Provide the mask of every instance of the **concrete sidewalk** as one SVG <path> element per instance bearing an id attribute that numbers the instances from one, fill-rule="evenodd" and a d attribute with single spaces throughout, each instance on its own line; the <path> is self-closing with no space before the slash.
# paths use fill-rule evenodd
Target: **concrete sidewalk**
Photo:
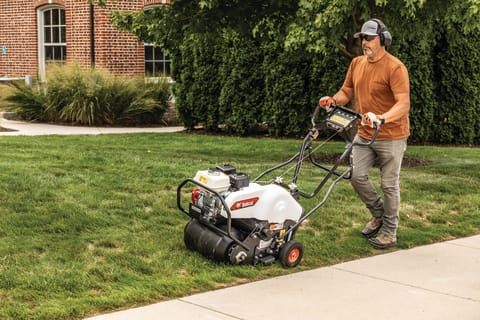
<path id="1" fill-rule="evenodd" d="M 345 319 L 366 320 L 376 319 L 383 320 L 409 319 L 430 320 L 480 320 L 480 235 L 410 249 L 402 250 L 317 269 L 204 293 L 142 307 L 93 317 L 87 320 L 155 320 L 166 319 L 227 320 L 238 319 L 253 320 L 304 319 L 341 320 Z"/>
<path id="2" fill-rule="evenodd" d="M 2 116 L 0 119 L 0 127 L 4 129 L 0 131 L 0 136 L 15 136 L 54 135 L 86 135 L 109 134 L 127 133 L 150 132 L 156 133 L 173 132 L 179 132 L 184 130 L 184 127 L 177 126 L 171 127 L 99 127 L 77 126 L 68 126 L 39 123 L 33 123 L 6 119 Z"/>

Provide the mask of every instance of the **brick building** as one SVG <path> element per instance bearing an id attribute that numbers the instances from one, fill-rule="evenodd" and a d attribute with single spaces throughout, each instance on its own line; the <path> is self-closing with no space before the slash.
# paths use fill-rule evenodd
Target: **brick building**
<path id="1" fill-rule="evenodd" d="M 34 78 L 45 79 L 46 64 L 54 62 L 76 62 L 81 65 L 87 67 L 95 66 L 107 69 L 113 73 L 120 75 L 140 75 L 157 76 L 164 73 L 169 73 L 170 63 L 163 53 L 149 45 L 139 41 L 135 36 L 126 32 L 121 32 L 109 23 L 108 11 L 113 10 L 147 10 L 155 6 L 169 4 L 171 0 L 125 0 L 109 1 L 106 8 L 101 8 L 96 5 L 91 5 L 85 0 L 0 0 L 0 77 L 23 77 L 28 75 Z"/>

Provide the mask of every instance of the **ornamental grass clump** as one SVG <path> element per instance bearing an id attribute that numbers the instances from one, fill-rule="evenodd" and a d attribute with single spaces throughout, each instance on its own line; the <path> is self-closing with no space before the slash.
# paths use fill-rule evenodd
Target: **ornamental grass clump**
<path id="1" fill-rule="evenodd" d="M 129 126 L 155 124 L 161 124 L 164 114 L 168 108 L 171 95 L 171 89 L 169 84 L 161 79 L 157 82 L 145 82 L 144 77 L 122 77 L 114 76 L 103 70 L 93 69 L 89 70 L 83 69 L 77 65 L 53 65 L 48 69 L 46 82 L 40 83 L 33 87 L 29 87 L 22 83 L 17 82 L 9 84 L 14 88 L 13 92 L 6 100 L 12 104 L 11 109 L 16 112 L 18 116 L 26 120 L 43 122 L 66 123 L 77 125 L 125 125 Z"/>

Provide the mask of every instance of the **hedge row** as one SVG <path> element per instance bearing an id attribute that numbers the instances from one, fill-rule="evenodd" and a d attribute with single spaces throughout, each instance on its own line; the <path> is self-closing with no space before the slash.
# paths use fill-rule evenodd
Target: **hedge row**
<path id="1" fill-rule="evenodd" d="M 257 134 L 266 128 L 269 134 L 277 136 L 299 136 L 307 130 L 311 113 L 319 98 L 324 95 L 332 95 L 341 85 L 350 60 L 335 50 L 324 56 L 297 50 L 289 51 L 283 49 L 283 38 L 267 41 L 230 30 L 220 34 L 192 34 L 173 56 L 176 100 L 180 117 L 189 129 L 201 124 L 209 131 L 219 131 L 241 135 Z M 464 35 L 458 29 L 432 25 L 422 34 L 411 32 L 411 37 L 395 38 L 395 45 L 388 49 L 403 60 L 409 70 L 411 81 L 411 112 L 412 134 L 410 141 L 418 143 L 466 144 L 480 144 L 480 59 L 479 35 Z"/>

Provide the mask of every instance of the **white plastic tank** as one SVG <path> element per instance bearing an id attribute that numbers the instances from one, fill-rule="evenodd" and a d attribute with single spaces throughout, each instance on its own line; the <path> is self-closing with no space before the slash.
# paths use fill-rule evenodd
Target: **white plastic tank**
<path id="1" fill-rule="evenodd" d="M 232 193 L 227 196 L 225 200 L 232 214 L 232 219 L 247 219 L 252 218 L 269 222 L 270 223 L 283 223 L 288 220 L 298 221 L 303 213 L 303 208 L 290 194 L 287 190 L 275 184 L 264 185 L 260 185 L 256 183 L 250 183 L 248 187 Z"/>

